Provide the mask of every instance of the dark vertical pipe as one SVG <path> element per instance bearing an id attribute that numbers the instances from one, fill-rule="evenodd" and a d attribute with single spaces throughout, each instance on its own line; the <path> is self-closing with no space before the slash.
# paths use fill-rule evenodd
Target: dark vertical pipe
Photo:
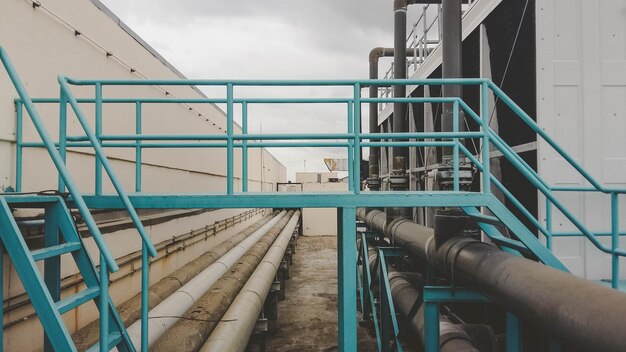
<path id="1" fill-rule="evenodd" d="M 406 79 L 406 57 L 405 53 L 406 49 L 407 23 L 407 14 L 408 0 L 394 0 L 394 79 Z M 403 103 L 393 102 L 392 132 L 396 133 L 401 132 L 408 132 L 408 127 L 407 104 Z M 392 168 L 398 170 L 400 166 L 405 172 L 408 161 L 408 147 L 392 147 L 393 161 Z M 406 98 L 406 85 L 398 85 L 394 87 L 394 98 Z M 396 158 L 403 158 L 403 159 L 396 162 Z"/>
<path id="2" fill-rule="evenodd" d="M 369 154 L 369 178 L 368 183 L 371 190 L 380 190 L 379 169 L 380 151 L 380 147 L 370 147 Z M 369 104 L 369 133 L 379 133 L 378 122 L 378 103 L 373 102 Z M 375 48 L 370 52 L 369 59 L 369 79 L 378 79 L 378 60 L 379 62 L 378 50 L 384 48 Z M 370 85 L 369 90 L 369 97 L 374 98 L 378 98 L 378 86 Z"/>
<path id="3" fill-rule="evenodd" d="M 462 51 L 461 0 L 444 0 L 442 3 L 442 58 L 442 78 L 462 78 Z M 452 131 L 452 104 L 445 104 L 441 123 L 442 131 L 447 132 Z M 462 97 L 462 87 L 459 85 L 443 85 L 443 97 Z M 451 149 L 444 148 L 444 155 L 451 155 Z M 459 129 L 463 130 L 464 124 L 460 124 Z"/>

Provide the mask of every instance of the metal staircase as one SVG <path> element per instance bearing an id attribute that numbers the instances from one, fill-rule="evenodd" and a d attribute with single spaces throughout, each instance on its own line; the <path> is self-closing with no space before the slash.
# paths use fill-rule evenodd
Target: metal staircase
<path id="1" fill-rule="evenodd" d="M 2 195 L 0 199 L 0 238 L 7 252 L 10 257 L 46 333 L 46 351 L 76 351 L 69 332 L 62 317 L 63 314 L 91 301 L 95 302 L 101 313 L 104 329 L 102 334 L 107 342 L 104 346 L 107 351 L 116 346 L 121 351 L 135 351 L 108 293 L 108 273 L 106 264 L 101 266 L 99 272 L 90 257 L 78 232 L 71 214 L 64 201 L 60 196 L 39 196 Z M 12 212 L 23 208 L 43 208 L 45 212 L 45 248 L 32 251 L 28 248 Z M 81 292 L 61 299 L 61 256 L 65 254 L 71 254 L 86 287 Z M 36 263 L 43 260 L 45 264 L 44 275 L 40 273 Z M 100 346 L 94 346 L 94 350 L 98 350 Z"/>
<path id="2" fill-rule="evenodd" d="M 17 100 L 16 185 L 21 185 L 22 153 L 23 148 L 45 148 L 59 173 L 59 192 L 69 191 L 68 204 L 80 212 L 100 253 L 100 267 L 98 272 L 87 254 L 63 198 L 56 196 L 0 194 L 0 238 L 15 265 L 49 338 L 48 347 L 61 351 L 73 350 L 73 344 L 61 317 L 63 313 L 89 301 L 96 301 L 101 312 L 101 341 L 108 342 L 92 348 L 107 352 L 113 346 L 131 351 L 137 347 L 130 344 L 108 294 L 108 274 L 118 267 L 91 214 L 89 209 L 126 209 L 142 240 L 142 322 L 147 322 L 147 303 L 149 256 L 156 256 L 156 251 L 134 208 L 171 209 L 198 208 L 305 207 L 337 208 L 340 215 L 339 277 L 340 285 L 340 350 L 353 350 L 356 345 L 356 245 L 354 240 L 356 207 L 459 207 L 477 222 L 483 232 L 504 250 L 529 257 L 563 271 L 568 269 L 551 253 L 551 238 L 558 235 L 550 227 L 550 212 L 544 225 L 490 173 L 490 150 L 492 145 L 546 197 L 547 205 L 557 208 L 580 232 L 574 235 L 587 237 L 599 250 L 612 255 L 614 288 L 619 280 L 619 257 L 626 257 L 626 251 L 619 248 L 618 198 L 626 189 L 608 189 L 598 183 L 541 129 L 530 117 L 493 83 L 484 79 L 426 80 L 257 81 L 179 80 L 77 80 L 59 76 L 60 98 L 31 99 L 4 51 L 0 47 L 0 58 L 19 96 Z M 248 193 L 248 149 L 267 147 L 339 147 L 347 149 L 349 163 L 348 192 L 324 193 Z M 454 191 L 416 192 L 362 192 L 360 185 L 360 148 L 365 147 L 444 147 L 453 148 Z M 226 192 L 208 194 L 148 194 L 141 190 L 142 150 L 151 148 L 218 148 L 226 151 Z M 588 181 L 591 187 L 565 188 L 551 187 L 489 127 L 488 94 L 493 94 L 554 149 Z M 343 133 L 276 134 L 249 134 L 247 130 L 248 104 L 341 104 L 347 107 L 347 131 Z M 452 132 L 360 133 L 361 104 L 390 102 L 417 103 L 453 103 L 455 123 Z M 145 134 L 141 132 L 142 104 L 187 104 L 214 103 L 226 105 L 226 134 Z M 611 195 L 611 246 L 607 247 L 558 200 L 554 192 L 602 192 Z M 446 85 L 450 84 L 472 85 L 480 88 L 481 108 L 477 114 L 461 98 L 416 97 L 386 98 L 361 97 L 363 86 L 416 85 Z M 226 96 L 214 98 L 148 98 L 144 97 L 106 98 L 102 96 L 103 86 L 209 86 L 225 88 Z M 235 93 L 235 87 L 255 87 L 337 86 L 353 88 L 353 93 L 343 98 L 240 98 Z M 102 124 L 102 105 L 107 104 L 133 104 L 137 128 L 134 134 L 103 134 L 100 128 L 93 132 L 79 104 L 94 104 L 96 127 Z M 32 252 L 27 247 L 13 217 L 11 208 L 38 207 L 46 210 L 46 248 Z M 76 186 L 65 163 L 66 148 L 91 148 L 98 162 L 95 170 L 96 185 L 94 194 L 82 194 Z M 107 158 L 103 148 L 131 148 L 135 150 L 135 193 L 126 193 Z M 60 301 L 59 256 L 71 252 L 87 285 L 86 291 Z M 480 173 L 482 188 L 477 192 L 460 191 L 459 159 L 466 156 Z M 59 103 L 59 141 L 53 141 L 34 106 L 39 103 Z M 24 107 L 39 135 L 41 142 L 22 142 L 21 126 Z M 490 192 L 496 187 L 534 228 L 529 228 Z M 84 135 L 67 136 L 68 107 L 74 111 Z M 478 131 L 458 131 L 460 111 L 477 123 Z M 238 147 L 241 151 L 241 192 L 235 192 L 235 152 Z M 95 97 L 76 99 L 70 86 L 95 87 Z M 479 139 L 482 143 L 481 155 L 473 155 L 463 143 L 463 139 Z M 102 194 L 102 168 L 106 171 L 117 193 Z M 242 131 L 237 133 L 234 122 L 235 106 L 242 108 Z M 47 268 L 42 278 L 34 264 L 43 259 Z M 147 350 L 147 323 L 142 333 L 142 350 Z M 546 244 L 539 240 L 535 233 L 545 235 Z"/>
<path id="3" fill-rule="evenodd" d="M 100 312 L 100 342 L 91 347 L 89 351 L 109 351 L 116 346 L 119 351 L 136 351 L 109 295 L 109 273 L 120 270 L 78 188 L 65 165 L 66 149 L 57 147 L 45 127 L 37 110 L 5 51 L 0 46 L 0 59 L 29 115 L 59 174 L 59 193 L 67 190 L 74 206 L 79 210 L 100 254 L 98 271 L 86 250 L 64 199 L 58 196 L 35 194 L 6 193 L 0 195 L 0 239 L 15 268 L 45 331 L 44 350 L 49 351 L 77 351 L 61 315 L 90 301 L 95 302 Z M 136 211 L 112 169 L 110 163 L 99 144 L 93 143 L 96 158 L 106 171 L 142 240 L 142 290 L 147 292 L 148 282 L 149 256 L 156 256 L 157 252 Z M 45 210 L 45 247 L 34 251 L 29 249 L 13 215 L 13 210 L 21 208 L 41 208 Z M 61 265 L 60 257 L 64 254 L 72 254 L 86 289 L 74 295 L 61 299 Z M 96 141 L 94 134 L 76 103 L 73 108 L 86 135 Z M 45 263 L 43 279 L 35 263 L 42 259 Z M 146 313 L 141 318 L 147 319 L 147 296 L 141 303 Z M 65 101 L 62 109 L 67 113 L 67 105 L 71 101 Z M 142 335 L 147 336 L 147 331 L 142 330 Z"/>

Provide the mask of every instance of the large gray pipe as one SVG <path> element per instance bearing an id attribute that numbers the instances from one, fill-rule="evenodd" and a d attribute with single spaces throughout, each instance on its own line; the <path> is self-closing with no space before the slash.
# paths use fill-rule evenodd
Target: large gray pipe
<path id="1" fill-rule="evenodd" d="M 418 309 L 416 309 L 418 302 L 422 302 L 420 291 L 413 286 L 408 280 L 405 275 L 399 272 L 393 266 L 387 266 L 390 289 L 395 309 L 404 317 L 410 330 L 420 338 L 423 344 L 425 340 L 424 304 L 420 304 Z M 444 316 L 440 315 L 439 320 L 440 335 L 439 348 L 440 352 L 479 352 L 470 337 L 465 331 L 463 325 L 455 324 Z M 374 272 L 377 260 L 377 249 L 373 246 L 369 246 L 368 250 L 369 264 L 370 269 Z"/>
<path id="2" fill-rule="evenodd" d="M 154 284 L 149 289 L 149 309 L 153 309 L 165 299 L 233 248 L 268 222 L 280 212 L 276 211 L 271 214 L 264 217 L 250 226 L 206 252 L 194 260 L 168 275 Z M 76 332 L 72 336 L 78 351 L 84 351 L 98 342 L 99 338 L 99 319 L 90 323 Z M 129 326 L 141 318 L 141 294 L 139 293 L 124 303 L 117 307 L 120 316 L 125 326 Z"/>
<path id="3" fill-rule="evenodd" d="M 482 292 L 511 312 L 527 322 L 540 329 L 563 346 L 578 351 L 623 351 L 626 344 L 626 335 L 621 327 L 626 326 L 626 294 L 618 291 L 552 268 L 525 258 L 509 254 L 483 242 L 463 237 L 452 238 L 435 249 L 433 230 L 404 219 L 397 219 L 388 224 L 384 213 L 374 210 L 367 212 L 363 209 L 358 209 L 357 216 L 377 231 L 383 230 L 385 235 L 399 246 L 424 259 L 443 273 L 454 273 L 454 277 L 468 286 Z"/>
<path id="4" fill-rule="evenodd" d="M 217 281 L 210 290 L 200 297 L 196 301 L 176 323 L 164 334 L 158 340 L 149 350 L 157 352 L 161 351 L 166 352 L 173 351 L 194 352 L 200 349 L 250 276 L 289 220 L 294 212 L 292 210 L 285 216 L 237 261 L 228 272 Z"/>
<path id="5" fill-rule="evenodd" d="M 281 223 L 286 215 L 287 211 L 282 211 L 244 240 L 234 247 L 188 282 L 165 299 L 159 304 L 149 311 L 148 330 L 149 328 L 148 343 L 151 347 L 157 340 L 179 321 L 180 317 L 201 297 L 229 271 L 250 249 L 263 240 L 265 236 L 273 231 L 279 231 L 285 225 Z M 137 321 L 128 328 L 127 332 L 134 345 L 138 348 L 141 344 L 141 322 Z"/>
<path id="6" fill-rule="evenodd" d="M 296 211 L 288 223 L 246 283 L 200 351 L 205 352 L 219 351 L 224 352 L 244 352 L 248 342 L 253 332 L 256 323 L 279 267 L 299 220 L 300 212 Z"/>

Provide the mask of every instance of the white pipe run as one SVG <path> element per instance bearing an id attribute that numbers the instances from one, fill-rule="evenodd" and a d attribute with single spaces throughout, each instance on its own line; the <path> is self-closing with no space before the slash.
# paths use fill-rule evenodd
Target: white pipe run
<path id="1" fill-rule="evenodd" d="M 225 254 L 214 263 L 209 266 L 186 284 L 164 300 L 158 305 L 149 311 L 148 330 L 148 344 L 150 348 L 168 329 L 170 329 L 179 319 L 194 303 L 198 299 L 213 286 L 214 283 L 225 273 L 262 237 L 279 221 L 284 217 L 287 212 L 283 211 L 277 215 Z M 128 334 L 135 348 L 141 349 L 141 320 L 138 320 L 127 329 Z"/>
<path id="2" fill-rule="evenodd" d="M 246 347 L 271 286 L 294 231 L 299 221 L 300 211 L 296 211 L 292 217 L 266 254 L 233 302 L 213 332 L 202 347 L 199 352 L 212 352 L 217 351 L 224 352 L 245 351 Z"/>

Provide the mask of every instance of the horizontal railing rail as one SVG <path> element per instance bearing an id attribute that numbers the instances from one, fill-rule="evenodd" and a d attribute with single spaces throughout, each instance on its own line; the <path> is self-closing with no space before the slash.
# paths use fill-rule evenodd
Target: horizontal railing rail
<path id="1" fill-rule="evenodd" d="M 137 190 L 141 191 L 141 170 L 142 150 L 153 148 L 224 148 L 227 153 L 226 177 L 227 183 L 225 195 L 235 194 L 234 180 L 239 178 L 242 192 L 248 192 L 248 148 L 337 147 L 347 149 L 349 162 L 348 175 L 349 190 L 354 194 L 360 194 L 360 150 L 364 147 L 452 147 L 453 157 L 453 191 L 460 191 L 459 166 L 460 158 L 467 158 L 481 173 L 481 192 L 490 193 L 493 184 L 535 229 L 545 237 L 548 248 L 552 248 L 552 237 L 584 236 L 600 250 L 613 256 L 613 281 L 617 281 L 619 261 L 615 258 L 626 255 L 626 251 L 619 248 L 619 231 L 617 194 L 626 193 L 626 189 L 607 188 L 595 179 L 538 126 L 536 122 L 491 81 L 484 79 L 442 79 L 400 80 L 391 79 L 341 80 L 83 80 L 60 77 L 65 93 L 70 85 L 96 87 L 96 97 L 74 99 L 69 103 L 76 112 L 82 104 L 95 104 L 100 112 L 103 104 L 134 104 L 136 108 L 136 125 L 140 126 L 144 117 L 141 109 L 145 104 L 209 103 L 226 105 L 226 134 L 146 134 L 138 127 L 135 134 L 112 134 L 99 131 L 72 136 L 62 136 L 57 145 L 59 149 L 92 147 L 94 143 L 98 144 L 97 158 L 102 162 L 104 155 L 103 148 L 135 148 L 135 181 Z M 551 186 L 489 126 L 489 93 L 506 106 L 573 167 L 592 186 L 570 187 Z M 346 106 L 347 125 L 346 132 L 332 133 L 279 134 L 273 133 L 248 133 L 248 107 L 253 104 L 341 104 Z M 401 102 L 415 104 L 451 104 L 453 108 L 453 132 L 374 133 L 360 132 L 361 105 L 371 102 L 384 103 Z M 546 224 L 542 224 L 490 171 L 490 154 L 491 144 L 547 198 Z M 612 198 L 611 231 L 591 231 L 556 197 L 555 192 L 607 192 Z M 361 89 L 368 86 L 386 87 L 394 85 L 428 86 L 454 85 L 476 86 L 480 91 L 480 112 L 475 112 L 462 98 L 424 97 L 408 97 L 404 98 L 382 97 L 373 98 L 361 96 Z M 219 86 L 225 90 L 222 96 L 207 98 L 111 98 L 102 96 L 102 86 L 156 86 Z M 343 97 L 321 98 L 269 98 L 245 97 L 235 94 L 237 87 L 308 87 L 323 87 L 327 86 L 352 87 L 353 93 Z M 554 232 L 551 228 L 551 207 L 556 207 L 580 232 Z M 40 142 L 25 141 L 18 135 L 18 172 L 21 172 L 22 148 L 43 147 Z M 461 111 L 478 125 L 478 131 L 459 131 Z M 241 177 L 234 177 L 234 149 L 242 150 Z M 479 139 L 482 144 L 478 155 L 472 155 L 464 143 L 469 139 Z M 234 111 L 236 107 L 241 109 L 242 126 L 240 132 L 234 129 Z M 58 103 L 58 98 L 33 99 L 34 103 Z M 604 245 L 598 238 L 612 236 L 612 246 Z M 102 114 L 96 114 L 96 126 L 102 125 Z M 96 181 L 101 182 L 100 170 L 96 169 Z M 102 186 L 96 185 L 98 195 Z M 18 108 L 18 120 L 22 116 Z M 15 104 L 24 104 L 18 100 Z"/>

